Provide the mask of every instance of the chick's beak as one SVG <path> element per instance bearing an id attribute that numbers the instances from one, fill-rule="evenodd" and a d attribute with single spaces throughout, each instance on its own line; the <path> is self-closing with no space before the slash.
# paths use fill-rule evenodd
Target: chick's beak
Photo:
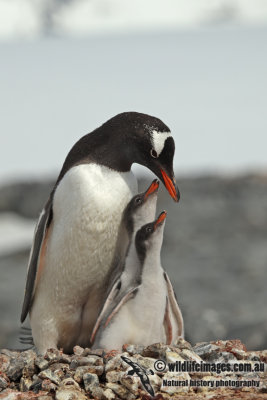
<path id="1" fill-rule="evenodd" d="M 158 190 L 159 186 L 159 180 L 157 179 L 155 179 L 151 184 L 145 193 L 145 198 L 146 200 L 148 196 L 154 193 Z"/>
<path id="2" fill-rule="evenodd" d="M 174 200 L 174 201 L 178 202 L 180 198 L 180 193 L 178 188 L 176 185 L 175 178 L 171 179 L 163 169 L 160 169 L 164 183 L 169 193 Z"/>
<path id="3" fill-rule="evenodd" d="M 158 226 L 162 224 L 166 218 L 167 214 L 166 210 L 165 212 L 164 210 L 159 216 L 155 222 L 154 225 L 154 230 L 156 230 Z"/>

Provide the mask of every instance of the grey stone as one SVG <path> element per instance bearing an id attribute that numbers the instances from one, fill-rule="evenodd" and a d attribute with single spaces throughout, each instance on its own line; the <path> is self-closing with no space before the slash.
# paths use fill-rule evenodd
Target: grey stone
<path id="1" fill-rule="evenodd" d="M 206 356 L 209 356 L 210 353 L 219 349 L 219 346 L 217 346 L 213 344 L 206 342 L 202 342 L 204 343 L 198 343 L 193 347 L 193 351 L 204 360 L 205 360 Z"/>
<path id="2" fill-rule="evenodd" d="M 6 379 L 0 375 L 0 391 L 1 391 L 7 388 L 8 387 L 8 383 Z"/>
<path id="3" fill-rule="evenodd" d="M 102 375 L 104 368 L 103 370 L 103 366 L 81 366 L 76 369 L 74 375 L 74 379 L 79 383 L 81 383 L 83 380 L 83 376 L 88 373 L 91 374 Z"/>
<path id="4" fill-rule="evenodd" d="M 8 369 L 10 365 L 11 358 L 8 356 L 4 354 L 0 354 L 0 369 L 2 372 L 6 372 Z"/>
<path id="5" fill-rule="evenodd" d="M 57 389 L 57 385 L 54 383 L 49 379 L 43 379 L 42 384 L 41 386 L 42 390 L 50 392 L 55 392 Z"/>
<path id="6" fill-rule="evenodd" d="M 23 369 L 24 367 L 24 362 L 22 358 L 20 357 L 16 357 L 18 358 L 13 358 L 10 360 L 10 364 L 6 372 L 6 375 L 13 381 L 17 381 L 21 378 Z"/>
<path id="7" fill-rule="evenodd" d="M 87 391 L 89 391 L 89 388 L 92 386 L 99 386 L 99 380 L 97 375 L 96 374 L 86 373 L 83 375 L 83 379 L 86 392 Z"/>
<path id="8" fill-rule="evenodd" d="M 89 355 L 85 357 L 83 356 L 74 356 L 70 364 L 70 368 L 74 369 L 80 366 L 94 365 L 97 366 L 103 366 L 103 359 L 98 356 L 93 355 Z"/>
<path id="9" fill-rule="evenodd" d="M 165 393 L 172 395 L 176 393 L 182 394 L 186 394 L 189 390 L 189 386 L 187 385 L 176 386 L 174 383 L 177 382 L 185 382 L 190 380 L 190 375 L 186 372 L 178 373 L 168 372 L 167 371 L 162 378 L 162 384 L 160 390 Z M 165 385 L 165 384 L 167 380 L 167 385 Z"/>
<path id="10" fill-rule="evenodd" d="M 180 350 L 185 349 L 192 350 L 192 346 L 189 342 L 184 339 L 180 337 L 176 340 L 176 341 L 174 345 L 174 347 L 176 347 L 180 349 Z"/>
<path id="11" fill-rule="evenodd" d="M 44 356 L 44 359 L 48 361 L 50 366 L 53 362 L 65 363 L 69 363 L 69 365 L 71 361 L 71 357 L 69 355 L 65 354 L 61 351 L 57 349 L 48 349 Z"/>
<path id="12" fill-rule="evenodd" d="M 138 390 L 140 387 L 142 388 L 140 384 L 140 378 L 138 377 L 133 376 L 129 376 L 126 374 L 124 372 L 120 379 L 120 383 L 125 387 L 132 393 L 136 396 L 138 395 Z"/>
<path id="13" fill-rule="evenodd" d="M 107 382 L 106 387 L 110 389 L 120 398 L 124 400 L 133 400 L 135 399 L 135 395 L 132 394 L 128 389 L 121 385 L 114 383 L 108 383 Z"/>
<path id="14" fill-rule="evenodd" d="M 61 381 L 59 386 L 62 387 L 69 387 L 67 388 L 73 387 L 77 389 L 81 388 L 79 386 L 79 385 L 73 378 L 69 377 L 67 378 L 66 378 Z"/>
<path id="15" fill-rule="evenodd" d="M 47 369 L 42 371 L 38 374 L 39 378 L 44 379 L 48 379 L 50 380 L 57 385 L 59 385 L 61 381 L 64 377 L 64 372 L 60 369 L 58 369 L 54 371 L 49 368 Z"/>
<path id="16" fill-rule="evenodd" d="M 87 398 L 84 393 L 81 392 L 77 390 L 73 389 L 72 389 L 63 388 L 56 391 L 55 398 L 57 400 L 87 400 Z"/>
<path id="17" fill-rule="evenodd" d="M 103 391 L 103 399 L 106 400 L 112 400 L 116 399 L 116 395 L 111 389 L 107 389 Z"/>
<path id="18" fill-rule="evenodd" d="M 43 358 L 43 356 L 39 355 L 35 360 L 35 365 L 41 370 L 47 369 L 49 365 L 49 361 Z"/>
<path id="19" fill-rule="evenodd" d="M 123 345 L 123 350 L 129 354 L 130 355 L 138 354 L 142 354 L 145 348 L 145 346 L 140 345 L 126 344 L 128 345 Z"/>
<path id="20" fill-rule="evenodd" d="M 32 380 L 26 377 L 24 377 L 22 376 L 20 380 L 20 390 L 23 392 L 29 391 L 32 386 L 33 382 Z"/>
<path id="21" fill-rule="evenodd" d="M 170 350 L 167 345 L 161 343 L 158 343 L 150 345 L 146 347 L 145 347 L 142 353 L 142 356 L 147 357 L 151 357 L 157 359 L 163 359 L 165 358 L 165 354 L 167 350 Z"/>
<path id="22" fill-rule="evenodd" d="M 81 356 L 83 354 L 84 350 L 85 349 L 81 347 L 77 345 L 77 347 L 76 345 L 73 349 L 73 353 L 76 355 Z"/>
<path id="23" fill-rule="evenodd" d="M 124 362 L 121 358 L 121 355 L 126 355 L 124 356 L 128 357 L 128 353 L 122 353 L 124 354 L 119 354 L 109 359 L 105 366 L 105 371 L 108 372 L 114 370 L 126 370 L 129 366 L 128 364 Z"/>
<path id="24" fill-rule="evenodd" d="M 83 352 L 82 356 L 94 355 L 102 358 L 104 355 L 104 350 L 102 349 L 95 349 L 85 348 Z"/>
<path id="25" fill-rule="evenodd" d="M 117 383 L 120 382 L 121 376 L 126 372 L 117 370 L 111 370 L 113 371 L 108 371 L 106 374 L 106 378 L 107 382 Z"/>
<path id="26" fill-rule="evenodd" d="M 94 399 L 101 399 L 103 396 L 103 390 L 99 385 L 99 380 L 97 375 L 95 374 L 94 374 L 87 373 L 83 375 L 83 379 L 84 383 L 85 391 L 91 395 L 92 395 Z"/>

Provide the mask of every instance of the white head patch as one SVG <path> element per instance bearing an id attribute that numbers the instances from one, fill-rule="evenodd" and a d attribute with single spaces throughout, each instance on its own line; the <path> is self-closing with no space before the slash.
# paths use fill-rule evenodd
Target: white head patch
<path id="1" fill-rule="evenodd" d="M 167 138 L 171 136 L 171 133 L 169 132 L 161 132 L 154 130 L 152 130 L 151 133 L 151 140 L 153 148 L 156 152 L 158 156 L 159 156 L 164 148 L 165 142 Z"/>

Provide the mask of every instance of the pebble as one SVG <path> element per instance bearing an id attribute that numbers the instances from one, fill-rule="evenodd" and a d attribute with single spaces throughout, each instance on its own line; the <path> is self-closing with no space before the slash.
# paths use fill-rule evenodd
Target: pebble
<path id="1" fill-rule="evenodd" d="M 10 380 L 15 381 L 19 380 L 21 378 L 23 369 L 24 367 L 24 362 L 22 358 L 18 356 L 17 358 L 13 358 L 13 356 L 10 360 L 10 363 L 8 368 L 6 372 L 6 374 Z"/>
<path id="2" fill-rule="evenodd" d="M 28 391 L 30 390 L 33 383 L 34 382 L 30 379 L 26 377 L 22 377 L 20 380 L 20 384 L 19 386 L 21 391 L 24 392 Z"/>
<path id="3" fill-rule="evenodd" d="M 121 355 L 125 355 L 127 358 L 128 354 L 126 353 L 122 353 L 124 354 L 115 355 L 113 358 L 109 359 L 105 366 L 105 371 L 108 372 L 114 370 L 118 370 L 118 369 L 122 370 L 126 370 L 129 366 L 128 364 L 124 362 L 121 358 Z"/>
<path id="4" fill-rule="evenodd" d="M 93 350 L 89 348 L 85 348 L 83 354 L 81 355 L 86 356 L 91 355 L 95 355 L 102 358 L 103 356 L 104 358 L 105 351 L 102 349 L 93 349 Z"/>
<path id="5" fill-rule="evenodd" d="M 85 390 L 88 393 L 93 396 L 94 399 L 101 399 L 103 396 L 103 390 L 99 385 L 99 380 L 97 375 L 95 374 L 88 373 L 84 374 L 83 378 Z"/>
<path id="6" fill-rule="evenodd" d="M 8 370 L 10 363 L 10 357 L 8 357 L 8 356 L 4 354 L 0 354 L 0 369 L 2 372 L 6 372 Z"/>
<path id="7" fill-rule="evenodd" d="M 189 389 L 189 386 L 178 385 L 176 386 L 177 382 L 190 381 L 190 375 L 186 372 L 182 373 L 178 373 L 169 372 L 165 373 L 162 379 L 162 384 L 160 390 L 165 393 L 172 395 L 176 393 L 183 394 L 188 393 Z M 164 384 L 167 383 L 167 385 Z"/>
<path id="8" fill-rule="evenodd" d="M 151 357 L 157 359 L 164 359 L 165 357 L 166 350 L 170 350 L 167 345 L 161 343 L 157 343 L 155 344 L 150 345 L 146 347 L 145 347 L 142 353 L 142 356 L 147 357 Z"/>
<path id="9" fill-rule="evenodd" d="M 44 359 L 40 354 L 35 360 L 35 365 L 41 370 L 47 369 L 49 365 L 49 364 L 48 360 Z"/>
<path id="10" fill-rule="evenodd" d="M 142 389 L 142 385 L 140 384 L 140 380 L 138 377 L 130 376 L 124 373 L 121 377 L 120 382 L 124 387 L 125 387 L 132 393 L 136 396 L 138 395 L 138 390 L 141 386 Z"/>
<path id="11" fill-rule="evenodd" d="M 41 371 L 38 376 L 42 379 L 48 379 L 50 380 L 57 385 L 59 385 L 61 380 L 62 380 L 64 376 L 64 372 L 60 369 L 58 369 L 54 371 L 50 369 L 46 369 L 46 370 Z"/>
<path id="12" fill-rule="evenodd" d="M 135 361 L 142 367 L 146 369 L 146 370 L 150 370 L 154 371 L 154 369 L 155 359 L 150 357 L 143 357 L 139 355 L 136 355 L 136 360 L 132 359 Z"/>
<path id="13" fill-rule="evenodd" d="M 183 357 L 181 357 L 178 353 L 170 351 L 166 351 L 166 359 L 167 363 L 175 363 L 181 361 L 179 362 L 183 362 L 185 361 Z"/>
<path id="14" fill-rule="evenodd" d="M 85 349 L 81 347 L 77 345 L 77 347 L 76 345 L 73 349 L 73 353 L 76 355 L 81 356 L 83 354 L 84 350 Z"/>
<path id="15" fill-rule="evenodd" d="M 112 370 L 112 371 L 107 372 L 106 374 L 106 378 L 107 382 L 110 382 L 115 383 L 120 382 L 121 377 L 126 373 L 123 371 Z"/>
<path id="16" fill-rule="evenodd" d="M 192 345 L 184 339 L 180 337 L 180 339 L 179 337 L 175 343 L 174 347 L 176 347 L 180 349 L 181 350 L 185 349 L 192 350 Z"/>
<path id="17" fill-rule="evenodd" d="M 139 345 L 125 344 L 127 345 L 123 345 L 122 350 L 123 348 L 123 351 L 128 353 L 129 355 L 142 354 L 145 348 L 145 346 Z"/>
<path id="18" fill-rule="evenodd" d="M 111 400 L 116 399 L 116 396 L 114 392 L 110 389 L 107 389 L 103 391 L 103 399 L 106 400 Z"/>
<path id="19" fill-rule="evenodd" d="M 54 383 L 50 381 L 52 380 L 48 379 L 44 379 L 41 386 L 44 391 L 53 392 L 55 392 L 57 388 L 57 385 Z"/>
<path id="20" fill-rule="evenodd" d="M 133 400 L 137 397 L 131 393 L 128 389 L 121 385 L 114 383 L 108 383 L 107 382 L 106 387 L 112 390 L 120 398 L 124 400 Z"/>
<path id="21" fill-rule="evenodd" d="M 79 383 L 81 383 L 83 379 L 83 375 L 87 373 L 95 374 L 100 376 L 101 375 L 102 375 L 104 370 L 103 366 L 82 366 L 77 368 L 74 374 L 74 379 Z"/>
<path id="22" fill-rule="evenodd" d="M 88 400 L 88 398 L 86 396 L 86 395 L 79 391 L 74 389 L 60 389 L 56 392 L 55 399 L 58 400 Z"/>
<path id="23" fill-rule="evenodd" d="M 206 342 L 201 342 L 203 343 L 198 343 L 193 347 L 193 351 L 204 360 L 205 360 L 207 356 L 208 356 L 213 352 L 217 352 L 215 351 L 219 350 L 219 346 Z"/>
<path id="24" fill-rule="evenodd" d="M 44 356 L 44 359 L 48 361 L 50 365 L 55 362 L 69 363 L 69 365 L 71 361 L 71 357 L 69 355 L 65 354 L 60 350 L 56 349 L 48 349 Z"/>
<path id="25" fill-rule="evenodd" d="M 70 387 L 70 386 L 74 387 L 78 389 L 81 387 L 79 385 L 73 378 L 69 377 L 64 379 L 63 379 L 60 384 L 60 387 Z"/>
<path id="26" fill-rule="evenodd" d="M 2 390 L 7 388 L 8 384 L 7 380 L 3 377 L 1 375 L 0 378 L 0 391 L 2 391 Z"/>
<path id="27" fill-rule="evenodd" d="M 80 366 L 94 365 L 99 366 L 103 366 L 103 359 L 98 356 L 92 355 L 86 357 L 82 356 L 77 356 L 73 358 L 70 364 L 70 368 L 74 369 Z"/>

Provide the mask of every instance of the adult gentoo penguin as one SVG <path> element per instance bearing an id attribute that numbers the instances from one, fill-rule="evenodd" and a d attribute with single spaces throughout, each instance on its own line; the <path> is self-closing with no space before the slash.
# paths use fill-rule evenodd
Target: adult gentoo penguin
<path id="1" fill-rule="evenodd" d="M 172 344 L 180 337 L 184 337 L 183 319 L 170 280 L 161 265 L 160 257 L 166 214 L 164 210 L 154 222 L 145 225 L 139 229 L 127 255 L 123 272 L 114 284 L 107 299 L 93 332 L 95 339 L 93 344 L 94 348 L 115 349 L 120 350 L 123 344 L 127 343 L 147 345 L 158 342 Z"/>
<path id="2" fill-rule="evenodd" d="M 29 312 L 33 338 L 39 352 L 44 353 L 47 348 L 56 347 L 62 348 L 66 352 L 71 352 L 74 345 L 78 344 L 85 346 L 89 344 L 88 339 L 99 312 L 104 279 L 109 271 L 114 251 L 121 215 L 128 202 L 137 191 L 137 181 L 131 171 L 132 163 L 138 163 L 147 167 L 161 179 L 174 200 L 178 202 L 179 192 L 176 187 L 173 171 L 174 142 L 169 129 L 161 120 L 144 114 L 133 112 L 125 112 L 114 117 L 92 132 L 81 138 L 72 148 L 67 156 L 55 185 L 37 223 L 29 263 L 26 286 L 21 318 L 22 323 Z"/>

